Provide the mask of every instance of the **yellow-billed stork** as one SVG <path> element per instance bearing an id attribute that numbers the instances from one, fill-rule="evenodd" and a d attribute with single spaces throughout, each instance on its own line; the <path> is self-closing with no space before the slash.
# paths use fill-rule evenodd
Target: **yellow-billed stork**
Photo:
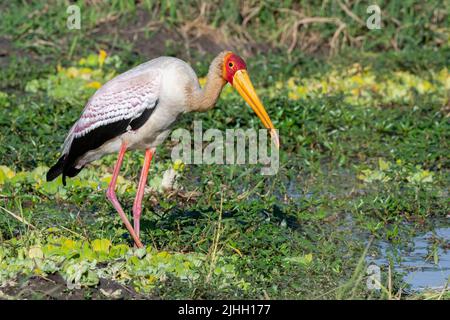
<path id="1" fill-rule="evenodd" d="M 59 160 L 47 173 L 47 181 L 51 181 L 60 175 L 65 186 L 67 177 L 74 177 L 89 163 L 107 154 L 118 152 L 118 157 L 106 195 L 119 214 L 138 248 L 143 246 L 139 238 L 142 201 L 150 163 L 156 147 L 162 143 L 169 135 L 171 126 L 181 114 L 193 111 L 207 111 L 214 106 L 224 86 L 228 82 L 233 86 L 251 107 L 261 120 L 264 126 L 268 128 L 277 147 L 279 145 L 277 133 L 249 78 L 244 60 L 232 52 L 226 51 L 221 53 L 211 62 L 205 86 L 201 88 L 195 72 L 185 61 L 172 57 L 160 57 L 142 64 L 114 78 L 103 85 L 89 100 L 80 117 L 70 130 L 65 140 Z M 136 150 L 145 150 L 145 156 L 133 208 L 134 229 L 130 223 L 115 194 L 115 187 L 125 151 Z"/>

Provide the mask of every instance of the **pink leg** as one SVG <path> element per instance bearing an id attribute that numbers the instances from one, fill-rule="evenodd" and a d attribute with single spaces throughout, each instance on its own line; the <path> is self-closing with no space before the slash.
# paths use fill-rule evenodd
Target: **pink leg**
<path id="1" fill-rule="evenodd" d="M 119 214 L 119 215 L 132 237 L 135 243 L 139 247 L 143 247 L 143 246 L 130 223 L 127 218 L 120 204 L 117 199 L 115 192 L 115 187 L 120 170 L 124 155 L 126 151 L 126 143 L 122 143 L 121 149 L 120 149 L 116 165 L 115 165 L 112 178 L 106 193 L 107 197 L 110 201 Z"/>
<path id="2" fill-rule="evenodd" d="M 140 219 L 142 208 L 142 200 L 149 170 L 151 161 L 155 150 L 150 149 L 146 149 L 143 167 L 141 173 L 139 182 L 136 197 L 133 206 L 133 213 L 134 229 L 138 238 L 140 233 Z"/>

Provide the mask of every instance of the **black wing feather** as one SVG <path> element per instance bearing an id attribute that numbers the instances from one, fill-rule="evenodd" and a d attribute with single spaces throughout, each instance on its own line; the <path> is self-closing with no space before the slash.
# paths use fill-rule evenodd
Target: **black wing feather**
<path id="1" fill-rule="evenodd" d="M 146 123 L 157 106 L 157 101 L 154 107 L 152 108 L 145 109 L 139 117 L 132 119 L 125 119 L 111 123 L 98 127 L 84 135 L 73 140 L 70 149 L 68 153 L 59 158 L 57 162 L 48 172 L 46 177 L 47 181 L 51 181 L 61 174 L 62 174 L 62 180 L 64 185 L 66 185 L 66 176 L 73 177 L 77 175 L 83 168 L 76 168 L 75 165 L 78 159 L 88 152 L 97 149 L 107 142 L 125 133 L 129 126 L 135 131 L 141 127 Z"/>

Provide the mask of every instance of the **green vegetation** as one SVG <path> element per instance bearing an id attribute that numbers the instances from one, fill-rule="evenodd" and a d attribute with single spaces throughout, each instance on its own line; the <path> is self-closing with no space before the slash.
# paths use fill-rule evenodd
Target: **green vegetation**
<path id="1" fill-rule="evenodd" d="M 440 1 L 379 1 L 384 13 L 382 30 L 368 30 L 364 25 L 367 3 L 358 1 L 325 1 L 319 6 L 313 1 L 265 1 L 250 1 L 238 7 L 233 0 L 216 4 L 196 3 L 112 1 L 110 5 L 81 3 L 82 30 L 68 30 L 65 25 L 67 3 L 33 4 L 26 2 L 3 4 L 0 32 L 0 80 L 0 298 L 161 298 L 382 299 L 406 298 L 423 299 L 449 298 L 448 289 L 412 294 L 400 273 L 393 271 L 394 259 L 382 267 L 381 291 L 368 290 L 366 284 L 368 258 L 379 255 L 377 242 L 384 239 L 397 246 L 407 246 L 415 235 L 442 226 L 448 228 L 449 144 L 449 96 L 450 90 L 448 8 Z M 260 176 L 258 166 L 182 165 L 171 162 L 169 143 L 159 148 L 151 167 L 142 220 L 142 239 L 147 248 L 135 249 L 123 224 L 104 196 L 116 154 L 100 159 L 63 187 L 60 179 L 46 183 L 45 172 L 55 160 L 67 132 L 94 91 L 107 80 L 141 62 L 162 54 L 176 55 L 191 62 L 199 76 L 205 76 L 210 59 L 221 49 L 231 47 L 246 57 L 249 73 L 281 137 L 280 170 L 276 176 Z M 177 126 L 192 129 L 193 120 L 203 120 L 203 128 L 260 128 L 260 122 L 233 89 L 226 87 L 215 109 L 205 114 L 185 115 Z M 126 154 L 117 194 L 127 213 L 131 208 L 143 155 L 138 152 Z M 159 188 L 164 171 L 172 167 L 178 171 L 177 190 L 166 193 Z M 450 247 L 448 238 L 430 238 L 430 252 Z M 304 22 L 308 18 L 326 17 L 333 20 Z M 43 289 L 42 282 L 49 288 L 62 284 L 61 291 Z"/>

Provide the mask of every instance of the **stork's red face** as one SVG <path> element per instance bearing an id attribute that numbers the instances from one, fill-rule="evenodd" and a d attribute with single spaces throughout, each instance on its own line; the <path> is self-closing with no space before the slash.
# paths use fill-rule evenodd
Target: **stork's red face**
<path id="1" fill-rule="evenodd" d="M 225 55 L 223 65 L 223 78 L 233 86 L 250 106 L 261 120 L 264 126 L 268 129 L 270 129 L 270 133 L 276 146 L 279 147 L 279 140 L 278 135 L 265 109 L 257 95 L 247 72 L 246 65 L 242 58 L 230 52 Z"/>
<path id="2" fill-rule="evenodd" d="M 233 79 L 237 71 L 241 70 L 245 70 L 247 69 L 246 64 L 242 58 L 230 52 L 226 55 L 224 59 L 223 70 L 223 76 L 232 86 L 233 84 Z"/>

